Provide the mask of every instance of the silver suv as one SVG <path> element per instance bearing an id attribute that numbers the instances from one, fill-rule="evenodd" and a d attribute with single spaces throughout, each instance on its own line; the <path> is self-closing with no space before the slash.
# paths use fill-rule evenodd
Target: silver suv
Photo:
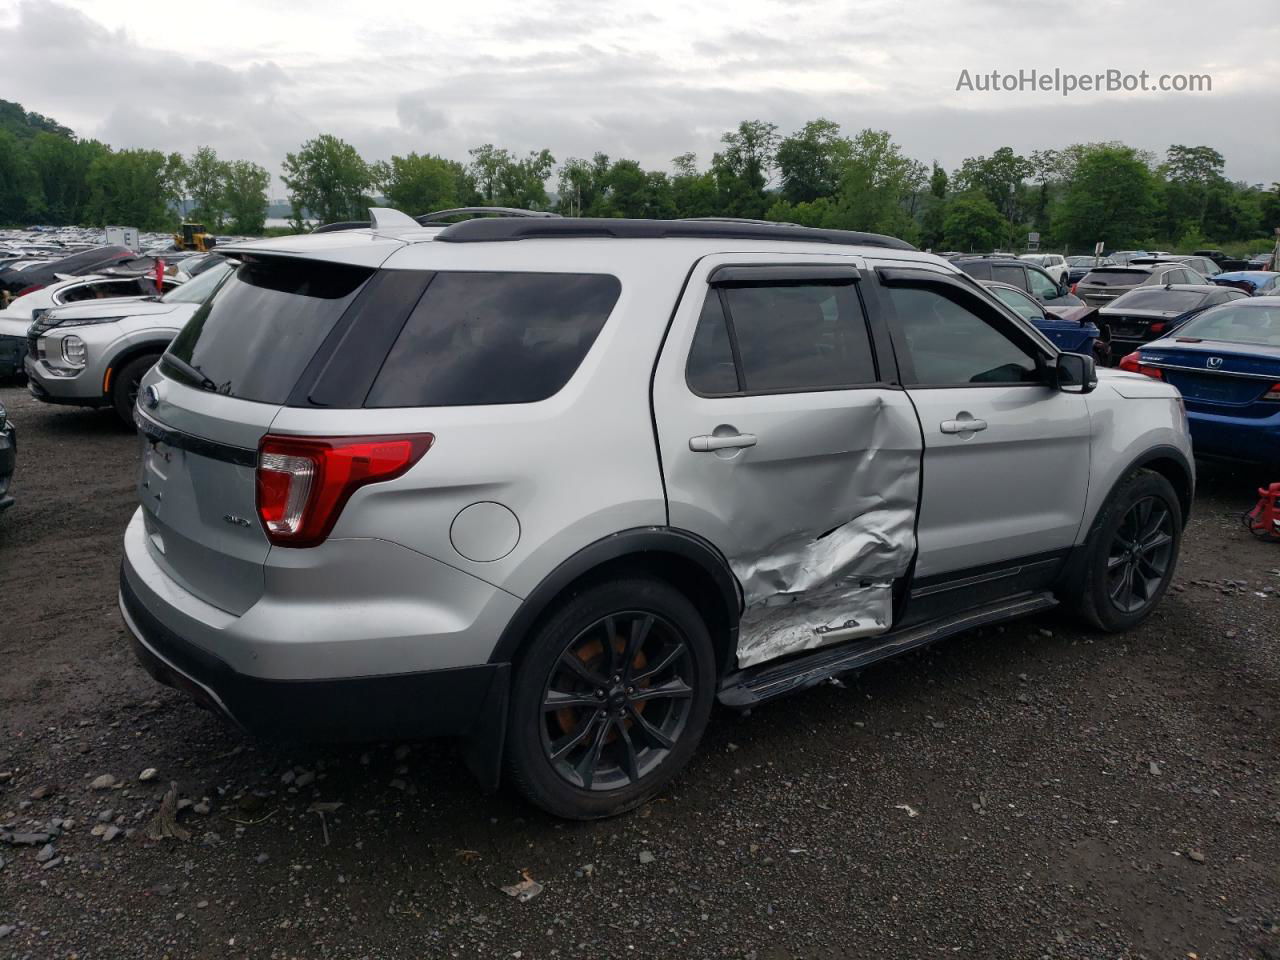
<path id="1" fill-rule="evenodd" d="M 23 363 L 32 397 L 48 403 L 113 408 L 125 422 L 132 422 L 134 405 L 142 376 L 154 365 L 171 340 L 230 272 L 230 264 L 224 260 L 159 297 L 102 300 L 52 309 L 35 318 L 27 333 L 28 351 Z"/>
<path id="2" fill-rule="evenodd" d="M 1146 618 L 1170 583 L 1195 478 L 1182 402 L 1169 385 L 1063 353 L 954 266 L 889 237 L 742 222 L 490 218 L 425 228 L 395 211 L 377 211 L 372 227 L 220 247 L 241 264 L 145 376 L 136 414 L 143 442 L 139 508 L 125 534 L 120 605 L 142 661 L 154 675 L 261 735 L 318 739 L 461 736 L 469 765 L 487 788 L 504 776 L 537 805 L 563 817 L 594 818 L 630 809 L 658 791 L 691 757 L 715 701 L 743 709 L 963 630 L 1067 604 L 1103 630 L 1123 630 Z"/>

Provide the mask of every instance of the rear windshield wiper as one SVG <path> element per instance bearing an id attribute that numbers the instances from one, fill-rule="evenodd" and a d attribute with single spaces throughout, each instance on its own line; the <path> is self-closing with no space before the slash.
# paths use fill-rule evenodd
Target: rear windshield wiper
<path id="1" fill-rule="evenodd" d="M 187 378 L 195 381 L 199 388 L 209 392 L 217 392 L 217 384 L 206 376 L 198 369 L 186 361 L 170 353 L 162 354 L 161 364 L 171 366 Z"/>

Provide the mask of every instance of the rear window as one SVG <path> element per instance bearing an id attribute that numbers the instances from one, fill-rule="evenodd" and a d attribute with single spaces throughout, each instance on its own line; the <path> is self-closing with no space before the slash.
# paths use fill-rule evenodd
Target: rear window
<path id="1" fill-rule="evenodd" d="M 1142 270 L 1108 269 L 1090 271 L 1080 282 L 1087 285 L 1114 286 L 1129 286 L 1140 284 L 1150 276 L 1150 271 Z"/>
<path id="2" fill-rule="evenodd" d="M 284 403 L 302 370 L 372 273 L 370 269 L 340 264 L 275 257 L 247 261 L 232 274 L 212 299 L 203 305 L 173 341 L 168 351 L 190 369 L 166 364 L 166 373 L 188 381 L 197 373 L 203 379 L 193 385 L 245 400 L 277 404 Z"/>
<path id="3" fill-rule="evenodd" d="M 1161 288 L 1145 288 L 1135 290 L 1114 301 L 1111 307 L 1115 309 L 1124 308 L 1150 310 L 1175 310 L 1182 311 L 1192 309 L 1202 304 L 1208 294 L 1189 291 L 1165 290 Z"/>
<path id="4" fill-rule="evenodd" d="M 1177 329 L 1177 337 L 1194 338 L 1275 347 L 1280 347 L 1280 305 L 1273 307 L 1252 302 L 1227 304 L 1210 309 Z"/>
<path id="5" fill-rule="evenodd" d="M 579 367 L 613 309 L 620 293 L 620 282 L 611 275 L 513 272 L 440 272 L 431 281 L 390 350 L 364 404 L 368 407 L 456 406 L 528 403 L 546 399 L 560 390 Z"/>

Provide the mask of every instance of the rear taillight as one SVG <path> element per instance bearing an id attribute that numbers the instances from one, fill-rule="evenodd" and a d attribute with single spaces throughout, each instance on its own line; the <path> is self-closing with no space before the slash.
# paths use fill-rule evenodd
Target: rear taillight
<path id="1" fill-rule="evenodd" d="M 1149 332 L 1153 334 L 1160 333 L 1165 330 L 1166 326 L 1165 322 L 1155 322 L 1150 324 L 1149 328 Z"/>
<path id="2" fill-rule="evenodd" d="M 1122 370 L 1142 374 L 1151 378 L 1163 380 L 1163 374 L 1159 369 L 1142 365 L 1139 352 L 1135 351 L 1122 358 L 1117 366 Z"/>
<path id="3" fill-rule="evenodd" d="M 278 546 L 307 547 L 321 543 L 328 536 L 351 495 L 361 486 L 392 480 L 406 473 L 430 448 L 435 438 L 432 434 L 319 438 L 267 435 L 259 445 L 259 463 L 256 475 L 257 512 L 269 540 Z"/>
<path id="4" fill-rule="evenodd" d="M 1075 295 L 1077 290 L 1078 282 L 1070 285 L 1070 291 L 1069 291 L 1071 295 Z"/>
<path id="5" fill-rule="evenodd" d="M 14 298 L 20 297 L 37 291 L 44 288 L 45 284 L 32 284 L 18 291 Z"/>
<path id="6" fill-rule="evenodd" d="M 1280 383 L 1276 383 L 1266 392 L 1262 398 L 1263 400 L 1272 401 L 1280 401 Z"/>

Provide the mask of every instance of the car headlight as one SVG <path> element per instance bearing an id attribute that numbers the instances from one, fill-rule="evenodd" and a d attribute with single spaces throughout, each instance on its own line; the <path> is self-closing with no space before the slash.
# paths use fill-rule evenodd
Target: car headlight
<path id="1" fill-rule="evenodd" d="M 85 366 L 87 359 L 87 348 L 85 342 L 80 338 L 74 335 L 64 336 L 61 342 L 62 359 L 71 367 L 81 367 Z"/>
<path id="2" fill-rule="evenodd" d="M 109 317 L 101 317 L 69 318 L 65 319 L 55 318 L 55 325 L 59 327 L 67 327 L 93 325 L 117 322 L 125 318 L 121 316 L 113 316 Z"/>

